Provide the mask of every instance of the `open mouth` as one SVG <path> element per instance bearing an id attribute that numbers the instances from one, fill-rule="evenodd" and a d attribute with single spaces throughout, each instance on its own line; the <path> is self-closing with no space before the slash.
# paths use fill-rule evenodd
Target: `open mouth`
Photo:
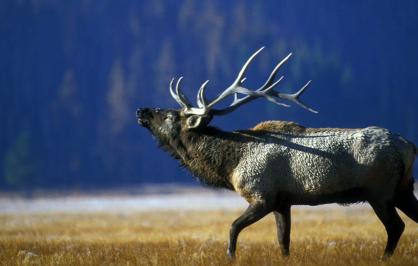
<path id="1" fill-rule="evenodd" d="M 140 118 L 137 119 L 138 123 L 139 124 L 145 127 L 148 127 L 149 125 L 148 121 Z"/>

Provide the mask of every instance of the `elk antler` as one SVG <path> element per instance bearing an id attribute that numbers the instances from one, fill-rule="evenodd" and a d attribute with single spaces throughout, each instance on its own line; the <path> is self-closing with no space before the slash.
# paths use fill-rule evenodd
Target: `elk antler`
<path id="1" fill-rule="evenodd" d="M 273 90 L 283 78 L 283 76 L 276 80 L 274 80 L 279 69 L 290 57 L 293 53 L 290 53 L 281 61 L 277 64 L 264 84 L 256 90 L 250 90 L 244 87 L 245 75 L 250 64 L 253 60 L 265 47 L 262 47 L 251 55 L 239 72 L 234 82 L 213 100 L 208 102 L 204 95 L 205 90 L 209 80 L 205 81 L 200 88 L 197 95 L 197 108 L 191 107 L 190 103 L 180 90 L 180 84 L 183 77 L 179 78 L 176 85 L 176 90 L 174 93 L 172 86 L 174 79 L 171 80 L 170 85 L 170 92 L 172 96 L 182 107 L 186 114 L 207 115 L 207 114 L 218 115 L 224 115 L 230 113 L 242 105 L 260 97 L 264 97 L 269 101 L 280 106 L 287 107 L 290 106 L 277 100 L 283 99 L 290 101 L 313 113 L 319 113 L 298 100 L 301 95 L 312 81 L 309 81 L 295 93 L 292 94 L 280 93 Z M 233 95 L 235 100 L 227 107 L 222 109 L 213 109 L 214 105 L 226 98 Z M 237 96 L 241 94 L 246 96 L 240 98 Z"/>

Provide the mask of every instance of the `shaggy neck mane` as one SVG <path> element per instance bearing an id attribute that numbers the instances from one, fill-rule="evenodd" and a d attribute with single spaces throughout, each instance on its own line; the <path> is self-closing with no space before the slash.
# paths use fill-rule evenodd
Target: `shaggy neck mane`
<path id="1" fill-rule="evenodd" d="M 203 183 L 211 186 L 225 188 L 233 190 L 229 177 L 238 163 L 241 156 L 240 146 L 238 142 L 240 133 L 234 132 L 226 132 L 213 127 L 208 127 L 195 131 L 185 131 L 181 133 L 179 138 L 176 138 L 169 143 L 162 146 L 175 158 L 179 160 L 186 167 Z"/>

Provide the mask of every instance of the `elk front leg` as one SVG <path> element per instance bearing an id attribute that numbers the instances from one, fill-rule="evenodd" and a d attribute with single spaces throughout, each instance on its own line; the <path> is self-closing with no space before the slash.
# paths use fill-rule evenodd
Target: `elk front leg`
<path id="1" fill-rule="evenodd" d="M 235 254 L 237 239 L 240 232 L 246 227 L 256 222 L 262 218 L 266 215 L 271 212 L 271 209 L 266 206 L 265 202 L 256 202 L 249 205 L 245 212 L 237 219 L 232 223 L 230 231 L 230 236 L 228 248 L 227 253 L 230 258 L 234 258 Z"/>
<path id="2" fill-rule="evenodd" d="M 278 242 L 279 242 L 282 254 L 282 255 L 286 257 L 289 256 L 290 232 L 291 230 L 291 207 L 292 206 L 288 205 L 286 206 L 282 206 L 274 212 L 276 222 Z"/>

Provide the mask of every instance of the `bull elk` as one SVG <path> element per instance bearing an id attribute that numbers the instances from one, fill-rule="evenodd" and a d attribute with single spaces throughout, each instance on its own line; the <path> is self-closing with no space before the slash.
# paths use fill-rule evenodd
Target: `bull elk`
<path id="1" fill-rule="evenodd" d="M 279 68 L 290 58 L 290 54 L 277 64 L 266 81 L 260 88 L 253 90 L 244 87 L 245 75 L 250 64 L 263 47 L 248 59 L 231 85 L 210 102 L 205 96 L 205 90 L 209 81 L 203 83 L 197 93 L 197 106 L 193 106 L 181 90 L 182 76 L 178 79 L 174 88 L 174 78 L 170 83 L 170 94 L 182 108 L 178 110 L 141 108 L 137 110 L 138 122 L 154 135 L 162 147 L 187 168 L 202 182 L 211 186 L 229 189 L 237 192 L 250 204 L 245 212 L 231 224 L 227 254 L 234 258 L 238 235 L 244 228 L 256 222 L 271 212 L 275 215 L 278 239 L 283 255 L 288 257 L 291 225 L 291 205 L 316 205 L 330 203 L 345 204 L 368 201 L 387 231 L 387 243 L 383 258 L 391 257 L 405 226 L 394 207 L 402 211 L 418 224 L 418 202 L 413 193 L 413 165 L 417 151 L 416 145 L 401 136 L 379 127 L 370 127 L 358 129 L 334 128 L 306 128 L 293 122 L 277 121 L 262 122 L 251 129 L 227 132 L 208 125 L 214 116 L 226 115 L 241 106 L 257 98 L 264 98 L 278 106 L 289 107 L 283 100 L 294 103 L 311 112 L 318 113 L 303 103 L 299 98 L 310 82 L 306 83 L 300 90 L 292 94 L 281 93 L 273 90 L 284 77 L 276 78 Z M 215 105 L 229 97 L 233 97 L 233 102 L 225 108 L 216 109 Z"/>

